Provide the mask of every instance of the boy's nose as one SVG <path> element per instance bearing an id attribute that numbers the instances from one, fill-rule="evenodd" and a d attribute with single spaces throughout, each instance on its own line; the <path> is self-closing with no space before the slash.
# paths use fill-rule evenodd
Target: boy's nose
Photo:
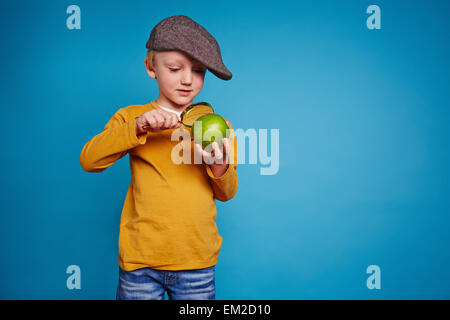
<path id="1" fill-rule="evenodd" d="M 189 84 L 187 85 L 191 84 L 192 80 L 192 72 L 188 70 L 189 71 L 184 72 L 182 78 L 181 82 L 183 83 L 181 84 Z"/>

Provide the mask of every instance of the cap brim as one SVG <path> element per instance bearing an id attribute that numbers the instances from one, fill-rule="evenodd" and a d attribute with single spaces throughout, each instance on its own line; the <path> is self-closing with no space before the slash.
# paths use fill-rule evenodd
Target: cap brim
<path id="1" fill-rule="evenodd" d="M 230 80 L 232 77 L 232 73 L 230 71 L 226 70 L 226 72 L 214 70 L 214 69 L 208 67 L 208 71 L 209 69 L 211 73 L 212 73 L 219 78 L 223 80 Z"/>

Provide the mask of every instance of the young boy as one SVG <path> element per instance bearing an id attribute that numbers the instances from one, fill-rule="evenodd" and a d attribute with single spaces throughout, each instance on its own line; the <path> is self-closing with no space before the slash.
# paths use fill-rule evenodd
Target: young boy
<path id="1" fill-rule="evenodd" d="M 216 224 L 216 200 L 227 201 L 235 196 L 238 187 L 237 164 L 237 144 L 231 124 L 227 121 L 231 131 L 229 138 L 224 138 L 221 151 L 217 142 L 213 142 L 213 150 L 210 154 L 198 144 L 191 140 L 191 160 L 196 152 L 205 163 L 196 162 L 176 164 L 171 157 L 173 147 L 181 142 L 170 140 L 175 130 L 183 130 L 179 117 L 182 111 L 191 104 L 202 88 L 206 69 L 225 81 L 233 77 L 223 63 L 218 43 L 202 26 L 186 16 L 179 15 L 164 19 L 155 26 L 146 45 L 148 52 L 144 62 L 148 75 L 157 80 L 159 91 L 158 99 L 144 105 L 132 105 L 118 110 L 107 123 L 103 131 L 86 143 L 81 152 L 80 162 L 84 170 L 91 172 L 101 172 L 129 153 L 131 179 L 121 216 L 119 239 L 119 281 L 116 299 L 163 299 L 166 291 L 170 299 L 215 299 L 215 269 L 222 242 Z M 147 125 L 151 126 L 146 131 L 142 128 Z"/>

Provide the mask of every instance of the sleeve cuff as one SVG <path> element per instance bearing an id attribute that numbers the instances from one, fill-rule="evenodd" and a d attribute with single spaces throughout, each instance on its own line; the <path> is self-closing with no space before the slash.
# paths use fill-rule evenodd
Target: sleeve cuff
<path id="1" fill-rule="evenodd" d="M 136 136 L 135 125 L 135 119 L 133 118 L 129 120 L 128 121 L 128 125 L 130 141 L 131 141 L 133 145 L 145 144 L 147 139 L 148 132 L 139 136 L 140 137 Z"/>
<path id="2" fill-rule="evenodd" d="M 205 164 L 207 173 L 210 178 L 215 180 L 218 181 L 226 180 L 231 174 L 232 170 L 234 170 L 234 168 L 232 164 L 229 164 L 227 169 L 223 175 L 219 177 L 214 176 L 211 169 L 209 165 L 206 165 Z"/>

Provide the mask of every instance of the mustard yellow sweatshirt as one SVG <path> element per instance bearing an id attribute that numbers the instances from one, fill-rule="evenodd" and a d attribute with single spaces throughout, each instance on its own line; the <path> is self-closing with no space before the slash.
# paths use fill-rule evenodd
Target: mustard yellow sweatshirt
<path id="1" fill-rule="evenodd" d="M 102 172 L 128 153 L 131 172 L 131 180 L 125 200 L 121 216 L 119 239 L 119 265 L 123 270 L 131 271 L 139 268 L 148 267 L 161 270 L 185 270 L 205 268 L 216 264 L 222 243 L 216 224 L 216 206 L 215 199 L 226 201 L 234 197 L 238 188 L 237 163 L 237 142 L 232 126 L 230 138 L 233 147 L 229 158 L 234 160 L 222 176 L 216 178 L 207 164 L 194 164 L 194 141 L 184 141 L 190 145 L 191 164 L 173 162 L 171 156 L 173 148 L 183 140 L 171 141 L 171 135 L 174 130 L 190 130 L 185 127 L 164 130 L 156 133 L 150 132 L 136 137 L 135 130 L 135 118 L 149 110 L 159 108 L 155 100 L 148 104 L 127 106 L 118 110 L 104 127 L 104 131 L 95 136 L 83 146 L 80 156 L 80 162 L 83 169 L 89 172 Z"/>

